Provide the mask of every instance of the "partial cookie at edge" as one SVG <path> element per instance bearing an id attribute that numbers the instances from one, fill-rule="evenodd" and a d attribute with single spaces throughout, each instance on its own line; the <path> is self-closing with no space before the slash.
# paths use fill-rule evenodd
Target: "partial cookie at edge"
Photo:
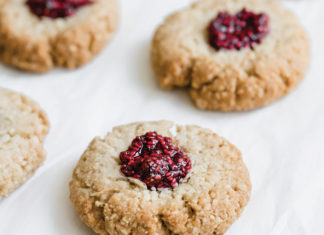
<path id="1" fill-rule="evenodd" d="M 118 12 L 118 7 L 117 0 L 99 0 L 94 5 L 82 7 L 76 14 L 65 19 L 40 19 L 31 13 L 26 5 L 24 0 L 20 0 L 16 2 L 6 2 L 1 4 L 0 9 L 0 59 L 6 64 L 28 71 L 39 73 L 47 72 L 54 67 L 65 67 L 71 69 L 81 66 L 90 61 L 95 55 L 99 53 L 110 39 L 117 26 Z M 21 22 L 19 24 L 12 22 Z"/>
<path id="2" fill-rule="evenodd" d="M 45 152 L 42 145 L 43 140 L 48 131 L 49 125 L 45 114 L 36 103 L 23 95 L 6 89 L 0 88 L 0 173 L 0 198 L 8 195 L 21 184 L 27 180 L 39 166 L 43 161 L 45 157 Z"/>

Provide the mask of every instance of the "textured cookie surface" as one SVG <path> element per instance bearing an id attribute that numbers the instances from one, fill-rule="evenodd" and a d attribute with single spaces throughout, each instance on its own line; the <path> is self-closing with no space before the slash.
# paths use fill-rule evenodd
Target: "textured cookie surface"
<path id="1" fill-rule="evenodd" d="M 243 162 L 239 151 L 231 144 L 211 131 L 195 126 L 180 126 L 168 121 L 136 123 L 117 127 L 103 139 L 95 138 L 88 147 L 75 168 L 70 186 L 70 198 L 82 220 L 98 234 L 139 234 L 223 234 L 234 221 L 238 218 L 249 199 L 251 188 L 248 171 Z M 125 177 L 120 171 L 119 153 L 127 149 L 134 137 L 142 135 L 150 131 L 155 131 L 161 135 L 171 137 L 174 143 L 181 147 L 189 157 L 192 163 L 192 170 L 180 185 L 172 190 L 166 189 L 159 191 L 152 191 L 147 189 L 146 185 L 137 179 Z"/>
<path id="2" fill-rule="evenodd" d="M 185 87 L 189 91 L 193 101 L 197 107 L 203 109 L 227 111 L 236 110 L 246 110 L 261 107 L 271 103 L 288 93 L 301 81 L 307 68 L 309 59 L 309 48 L 307 36 L 294 15 L 283 7 L 276 0 L 202 0 L 183 10 L 168 17 L 155 33 L 151 49 L 152 66 L 161 86 L 167 89 L 179 87 Z M 216 17 L 219 12 L 224 11 L 234 14 L 241 11 L 244 7 L 248 10 L 257 13 L 266 13 L 269 17 L 270 32 L 263 41 L 252 49 L 234 50 L 223 50 L 217 51 L 209 45 L 207 28 L 212 19 Z"/>
<path id="3" fill-rule="evenodd" d="M 48 131 L 49 125 L 44 113 L 35 102 L 24 96 L 15 92 L 0 88 L 0 198 L 6 196 L 22 183 L 28 179 L 41 163 L 44 159 L 45 156 L 42 142 Z"/>
<path id="4" fill-rule="evenodd" d="M 0 59 L 7 64 L 25 70 L 35 72 L 46 72 L 54 66 L 70 68 L 75 68 L 83 65 L 93 58 L 104 46 L 111 37 L 117 25 L 117 10 L 118 12 L 117 0 L 96 0 L 93 4 L 82 7 L 72 16 L 65 18 L 49 19 L 51 18 L 40 18 L 33 14 L 28 7 L 25 0 L 12 0 L 8 1 L 3 1 L 0 5 Z"/>

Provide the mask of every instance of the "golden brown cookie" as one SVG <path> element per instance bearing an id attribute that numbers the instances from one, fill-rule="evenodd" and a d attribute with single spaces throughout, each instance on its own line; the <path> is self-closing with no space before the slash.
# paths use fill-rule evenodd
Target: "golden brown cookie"
<path id="1" fill-rule="evenodd" d="M 97 54 L 101 51 L 111 37 L 116 28 L 118 12 L 117 0 L 86 0 L 73 1 L 67 0 L 62 2 L 80 2 L 80 8 L 69 5 L 67 9 L 63 13 L 57 9 L 52 9 L 48 15 L 53 15 L 52 18 L 44 14 L 50 10 L 42 11 L 34 5 L 38 2 L 50 5 L 59 4 L 60 1 L 52 0 L 11 0 L 0 3 L 0 59 L 5 63 L 23 70 L 39 73 L 47 72 L 55 66 L 72 69 L 83 65 L 89 61 Z M 32 12 L 40 12 L 38 15 Z M 85 5 L 85 1 L 90 3 Z M 57 17 L 62 15 L 67 17 Z M 73 8 L 73 15 L 71 12 Z"/>
<path id="2" fill-rule="evenodd" d="M 277 100 L 287 94 L 302 80 L 309 62 L 309 46 L 307 37 L 305 32 L 292 12 L 286 9 L 274 0 L 202 0 L 185 9 L 171 15 L 165 21 L 157 30 L 154 36 L 151 49 L 151 57 L 153 69 L 161 87 L 166 89 L 183 88 L 188 90 L 195 105 L 202 109 L 227 111 L 238 110 L 249 110 L 267 105 Z M 264 14 L 267 22 L 260 28 L 251 21 L 246 20 L 238 30 L 234 30 L 242 21 L 231 22 L 234 16 L 241 19 L 246 19 L 239 14 L 244 8 L 255 15 L 255 19 L 259 20 L 259 15 Z M 214 32 L 210 25 L 213 20 L 218 31 Z M 250 44 L 244 44 L 244 40 L 256 40 Z M 243 28 L 245 23 L 253 28 Z M 253 34 L 260 29 L 260 35 Z M 214 47 L 215 41 L 217 45 L 222 47 Z M 231 20 L 221 21 L 226 18 Z M 268 28 L 264 30 L 263 26 Z"/>
<path id="3" fill-rule="evenodd" d="M 248 171 L 242 160 L 240 151 L 227 141 L 211 131 L 197 126 L 186 126 L 176 125 L 169 121 L 135 123 L 117 127 L 103 139 L 97 137 L 92 141 L 82 156 L 74 170 L 72 180 L 70 184 L 70 198 L 76 210 L 83 221 L 97 233 L 102 235 L 123 234 L 180 234 L 223 234 L 240 215 L 250 196 L 251 187 Z"/>
<path id="4" fill-rule="evenodd" d="M 48 131 L 49 125 L 46 116 L 39 106 L 33 101 L 23 95 L 6 89 L 0 88 L 0 198 L 7 195 L 30 177 L 43 161 L 45 157 L 45 153 L 43 148 L 42 143 Z"/>

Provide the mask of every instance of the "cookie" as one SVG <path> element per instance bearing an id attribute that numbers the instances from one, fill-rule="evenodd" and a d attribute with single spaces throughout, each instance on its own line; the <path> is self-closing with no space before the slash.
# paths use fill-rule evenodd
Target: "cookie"
<path id="1" fill-rule="evenodd" d="M 151 46 L 151 55 L 152 67 L 161 87 L 166 89 L 183 88 L 188 90 L 195 105 L 201 109 L 227 111 L 255 109 L 272 103 L 285 95 L 299 84 L 307 70 L 309 59 L 309 44 L 306 33 L 292 12 L 286 9 L 274 0 L 202 0 L 185 9 L 171 15 L 164 22 L 156 31 Z"/>
<path id="2" fill-rule="evenodd" d="M 70 198 L 81 219 L 98 234 L 155 234 L 223 234 L 240 215 L 250 196 L 251 187 L 248 171 L 242 160 L 240 151 L 227 141 L 210 130 L 201 128 L 197 126 L 181 126 L 169 121 L 159 121 L 155 122 L 142 122 L 116 127 L 102 139 L 97 137 L 90 144 L 82 156 L 74 170 L 70 187 Z"/>
<path id="3" fill-rule="evenodd" d="M 101 51 L 111 37 L 117 26 L 117 15 L 118 11 L 117 0 L 79 0 L 75 1 L 69 0 L 60 1 L 56 0 L 11 0 L 3 2 L 0 6 L 0 60 L 9 65 L 24 70 L 32 72 L 41 73 L 47 72 L 55 66 L 72 69 L 83 65 L 88 62 L 97 54 Z"/>
<path id="4" fill-rule="evenodd" d="M 45 157 L 45 155 L 42 143 L 49 129 L 49 125 L 46 116 L 40 107 L 33 101 L 21 94 L 2 88 L 0 88 L 0 198 L 7 195 L 30 177 L 43 161 Z"/>

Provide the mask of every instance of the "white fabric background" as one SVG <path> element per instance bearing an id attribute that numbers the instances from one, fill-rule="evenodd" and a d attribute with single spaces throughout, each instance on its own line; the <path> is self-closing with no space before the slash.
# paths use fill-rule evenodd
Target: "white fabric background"
<path id="1" fill-rule="evenodd" d="M 167 14 L 189 4 L 191 0 L 122 0 L 120 27 L 113 40 L 99 56 L 88 65 L 75 71 L 55 70 L 45 75 L 34 75 L 16 71 L 0 64 L 0 86 L 6 87 L 21 91 L 40 103 L 47 113 L 51 124 L 50 132 L 46 140 L 47 160 L 31 179 L 7 198 L 0 201 L 0 235 L 88 235 L 93 234 L 79 219 L 69 201 L 68 183 L 71 177 L 72 170 L 83 151 L 94 136 L 102 136 L 114 126 L 135 121 L 169 119 L 181 124 L 197 124 L 212 129 L 238 146 L 250 171 L 253 188 L 251 200 L 241 217 L 226 234 L 252 235 L 285 235 L 324 234 L 323 220 L 324 202 L 324 79 L 323 71 L 324 61 L 324 4 L 323 0 L 293 1 L 285 1 L 286 5 L 296 12 L 309 32 L 312 48 L 312 59 L 310 68 L 304 81 L 297 89 L 285 98 L 274 104 L 252 112 L 232 113 L 208 112 L 196 110 L 185 91 L 163 91 L 157 85 L 149 65 L 149 46 L 154 30 Z"/>

